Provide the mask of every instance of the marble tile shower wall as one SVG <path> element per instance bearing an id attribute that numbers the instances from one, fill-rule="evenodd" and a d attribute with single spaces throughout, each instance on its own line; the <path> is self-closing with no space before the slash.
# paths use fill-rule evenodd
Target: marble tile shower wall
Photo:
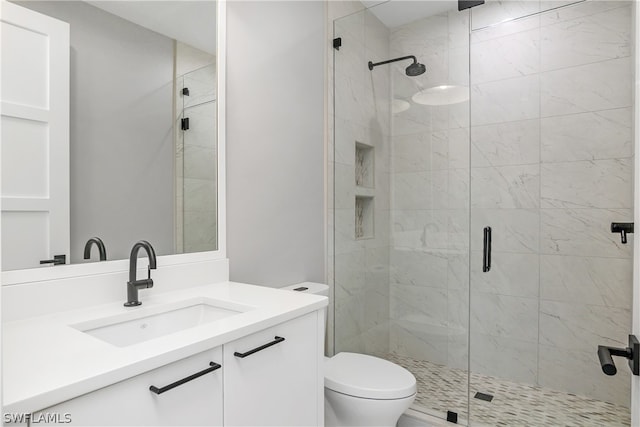
<path id="1" fill-rule="evenodd" d="M 454 11 L 417 20 L 393 29 L 391 33 L 391 56 L 415 55 L 427 68 L 426 74 L 416 77 L 406 77 L 403 66 L 395 67 L 392 76 L 394 98 L 410 102 L 411 108 L 393 115 L 392 130 L 392 221 L 390 275 L 391 316 L 390 349 L 396 354 L 467 370 L 469 257 L 469 102 L 438 106 L 429 106 L 412 103 L 410 98 L 420 90 L 447 84 L 468 87 L 469 51 L 469 28 L 468 13 Z"/>
<path id="2" fill-rule="evenodd" d="M 335 351 L 353 351 L 383 356 L 388 353 L 389 287 L 389 168 L 390 84 L 388 67 L 379 67 L 370 72 L 366 62 L 386 60 L 389 54 L 389 31 L 371 12 L 363 11 L 335 20 L 335 35 L 342 38 L 342 47 L 334 55 L 335 79 L 335 147 L 333 151 L 334 183 L 334 238 L 335 262 L 334 266 L 335 336 Z M 356 239 L 355 202 L 357 195 L 373 197 L 373 238 Z M 373 188 L 363 188 L 356 185 L 356 143 L 373 147 Z"/>
<path id="3" fill-rule="evenodd" d="M 608 229 L 612 221 L 633 221 L 631 2 L 590 1 L 472 32 L 470 51 L 470 102 L 448 107 L 411 106 L 409 110 L 393 116 L 390 282 L 390 350 L 406 356 L 465 369 L 468 352 L 466 347 L 469 271 L 471 265 L 471 369 L 477 372 L 629 406 L 628 371 L 622 368 L 614 378 L 602 375 L 595 352 L 597 344 L 625 346 L 631 320 L 632 245 L 624 245 Z M 393 72 L 394 97 L 405 99 L 422 87 L 450 84 L 468 85 L 468 27 L 463 14 L 451 12 L 411 23 L 391 31 L 391 55 L 414 54 L 427 65 L 427 75 L 415 81 Z M 540 11 L 541 2 L 496 2 L 474 16 L 475 29 L 499 15 L 510 3 Z M 493 263 L 491 273 L 481 273 L 482 228 L 488 224 L 493 227 Z M 471 112 L 470 148 L 468 128 L 469 107 Z M 471 263 L 466 255 L 471 244 Z M 472 220 L 468 230 L 469 208 Z"/>

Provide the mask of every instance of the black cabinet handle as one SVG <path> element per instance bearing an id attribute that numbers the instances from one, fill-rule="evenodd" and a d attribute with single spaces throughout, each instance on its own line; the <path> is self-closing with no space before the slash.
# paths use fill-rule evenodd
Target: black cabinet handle
<path id="1" fill-rule="evenodd" d="M 260 351 L 277 344 L 286 340 L 282 337 L 275 336 L 273 341 L 270 342 L 261 346 L 248 351 L 244 353 L 234 352 L 234 356 L 241 358 L 244 358 L 253 354 Z"/>
<path id="2" fill-rule="evenodd" d="M 491 227 L 486 226 L 484 229 L 483 257 L 483 272 L 488 272 L 491 268 L 491 241 L 492 239 L 491 234 L 492 232 Z"/>
<path id="3" fill-rule="evenodd" d="M 194 374 L 177 381 L 166 386 L 159 388 L 155 386 L 151 385 L 149 388 L 150 391 L 156 394 L 161 394 L 172 389 L 188 382 L 206 374 L 214 371 L 222 367 L 221 365 L 213 362 L 209 362 L 210 367 Z"/>

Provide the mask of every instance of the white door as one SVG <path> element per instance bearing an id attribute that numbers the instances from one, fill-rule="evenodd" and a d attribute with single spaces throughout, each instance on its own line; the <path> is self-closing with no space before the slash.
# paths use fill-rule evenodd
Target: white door
<path id="1" fill-rule="evenodd" d="M 40 265 L 40 261 L 53 259 L 55 255 L 65 255 L 69 258 L 70 239 L 69 182 L 69 24 L 2 0 L 0 4 L 1 46 L 1 182 L 2 210 L 1 225 L 3 270 L 30 268 Z"/>

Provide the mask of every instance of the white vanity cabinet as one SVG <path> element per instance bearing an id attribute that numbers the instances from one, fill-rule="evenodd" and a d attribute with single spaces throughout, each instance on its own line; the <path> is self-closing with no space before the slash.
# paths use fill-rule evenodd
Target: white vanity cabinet
<path id="1" fill-rule="evenodd" d="M 323 426 L 324 383 L 323 378 L 324 310 L 317 310 L 224 344 L 211 350 L 203 352 L 53 406 L 33 414 L 33 425 L 120 426 L 223 426 Z"/>
<path id="2" fill-rule="evenodd" d="M 223 422 L 223 367 L 215 368 L 222 365 L 222 348 L 218 347 L 212 350 L 200 353 L 62 403 L 33 414 L 32 425 L 120 426 L 221 426 Z M 45 422 L 41 420 L 52 419 L 56 416 L 58 422 Z M 174 384 L 179 384 L 165 391 L 161 389 Z M 159 394 L 150 390 L 151 386 L 157 387 Z M 64 422 L 67 413 L 71 423 Z"/>
<path id="3" fill-rule="evenodd" d="M 229 426 L 309 426 L 322 424 L 323 383 L 321 368 L 323 337 L 319 337 L 319 323 L 324 324 L 323 311 L 317 311 L 239 339 L 224 345 L 223 364 L 225 368 L 224 395 L 224 425 Z"/>

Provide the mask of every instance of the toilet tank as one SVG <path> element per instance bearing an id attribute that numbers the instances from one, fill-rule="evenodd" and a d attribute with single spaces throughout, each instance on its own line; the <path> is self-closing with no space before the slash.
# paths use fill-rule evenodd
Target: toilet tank
<path id="1" fill-rule="evenodd" d="M 309 293 L 329 297 L 329 287 L 325 284 L 314 282 L 303 282 L 297 284 L 280 288 L 281 289 Z"/>

